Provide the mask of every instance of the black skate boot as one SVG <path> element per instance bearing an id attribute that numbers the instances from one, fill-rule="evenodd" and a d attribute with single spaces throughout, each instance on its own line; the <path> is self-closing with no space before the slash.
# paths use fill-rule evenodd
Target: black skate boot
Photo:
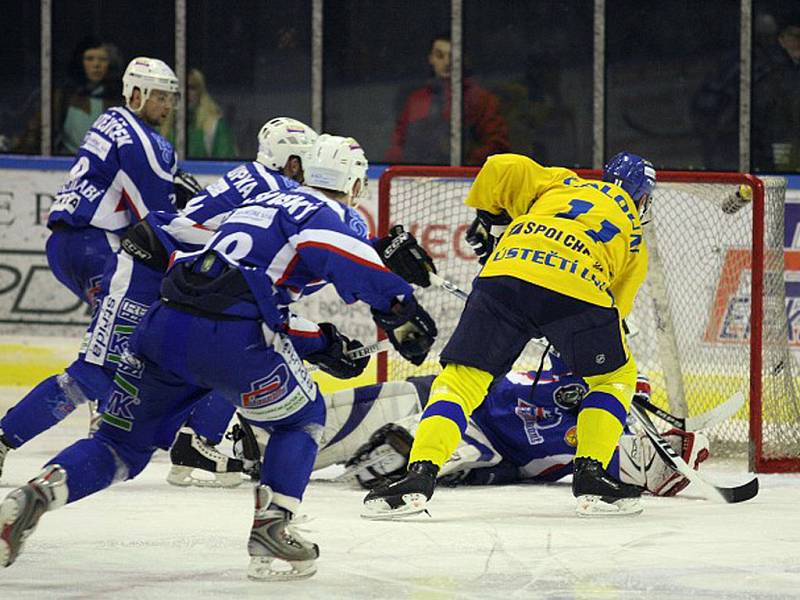
<path id="1" fill-rule="evenodd" d="M 220 452 L 204 439 L 198 436 L 189 427 L 183 427 L 180 432 L 170 451 L 172 466 L 167 478 L 168 483 L 179 486 L 218 487 L 231 488 L 240 485 L 243 480 L 242 474 L 243 468 L 242 461 L 228 456 Z M 192 476 L 195 469 L 205 472 L 206 478 Z"/>
<path id="2" fill-rule="evenodd" d="M 291 513 L 272 503 L 273 494 L 268 486 L 260 485 L 255 487 L 255 506 L 254 519 L 248 543 L 248 552 L 251 558 L 247 574 L 250 579 L 262 581 L 284 581 L 311 577 L 316 571 L 315 561 L 319 556 L 319 546 L 302 538 L 291 523 Z"/>
<path id="3" fill-rule="evenodd" d="M 406 475 L 400 480 L 375 487 L 364 499 L 364 506 L 361 517 L 369 519 L 391 519 L 419 513 L 425 511 L 427 503 L 433 495 L 436 484 L 436 478 L 439 468 L 429 461 L 418 461 L 410 464 Z"/>
<path id="4" fill-rule="evenodd" d="M 638 514 L 642 511 L 640 500 L 642 490 L 637 486 L 624 483 L 611 476 L 603 467 L 601 463 L 597 460 L 586 457 L 579 457 L 574 459 L 574 468 L 572 488 L 573 494 L 578 500 L 576 512 L 580 516 L 596 516 Z"/>
<path id="5" fill-rule="evenodd" d="M 0 566 L 7 567 L 13 563 L 21 551 L 25 541 L 34 530 L 39 520 L 44 513 L 64 505 L 68 496 L 68 490 L 66 484 L 67 474 L 59 465 L 48 465 L 39 476 L 23 486 L 11 491 L 0 505 Z"/>

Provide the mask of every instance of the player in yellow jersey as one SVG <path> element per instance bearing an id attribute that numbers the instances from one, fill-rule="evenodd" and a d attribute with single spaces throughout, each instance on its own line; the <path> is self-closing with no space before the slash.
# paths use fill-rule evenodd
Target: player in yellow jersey
<path id="1" fill-rule="evenodd" d="M 505 154 L 490 156 L 479 173 L 465 202 L 479 212 L 467 238 L 485 262 L 456 328 L 440 357 L 445 368 L 433 383 L 430 402 L 425 409 L 410 454 L 408 474 L 400 481 L 374 489 L 364 500 L 364 517 L 388 518 L 421 512 L 432 496 L 438 471 L 456 448 L 472 411 L 481 403 L 493 381 L 508 371 L 531 338 L 546 337 L 573 372 L 585 379 L 589 387 L 578 420 L 573 492 L 578 499 L 578 515 L 606 512 L 639 512 L 640 488 L 619 482 L 605 470 L 623 429 L 636 382 L 637 368 L 626 343 L 621 321 L 630 313 L 635 296 L 647 273 L 647 253 L 642 233 L 642 217 L 648 208 L 657 175 L 651 163 L 636 155 L 624 152 L 613 157 L 603 169 L 603 181 L 584 180 L 566 168 L 544 167 L 523 155 Z M 496 245 L 491 231 L 497 223 L 509 223 Z"/>

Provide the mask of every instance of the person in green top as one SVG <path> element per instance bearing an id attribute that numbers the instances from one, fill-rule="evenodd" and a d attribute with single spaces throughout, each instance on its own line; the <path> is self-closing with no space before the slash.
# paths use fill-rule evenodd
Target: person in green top
<path id="1" fill-rule="evenodd" d="M 222 117 L 222 112 L 219 106 L 208 93 L 204 75 L 197 69 L 190 69 L 187 79 L 187 136 L 188 148 L 187 157 L 192 158 L 235 158 L 237 154 L 236 144 L 230 128 Z"/>

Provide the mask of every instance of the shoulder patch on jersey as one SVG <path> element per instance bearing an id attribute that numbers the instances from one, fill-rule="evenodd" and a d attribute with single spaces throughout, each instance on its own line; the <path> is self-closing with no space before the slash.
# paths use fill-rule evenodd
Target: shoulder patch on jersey
<path id="1" fill-rule="evenodd" d="M 85 136 L 81 148 L 98 157 L 100 160 L 105 161 L 112 146 L 112 142 L 104 138 L 96 132 L 89 130 Z"/>
<path id="2" fill-rule="evenodd" d="M 360 237 L 367 240 L 368 234 L 368 227 L 366 223 L 359 213 L 350 207 L 346 212 L 347 226 Z"/>
<path id="3" fill-rule="evenodd" d="M 174 151 L 172 146 L 169 141 L 168 141 L 158 133 L 152 130 L 150 133 L 157 146 L 161 156 L 162 161 L 169 166 L 174 155 Z"/>
<path id="4" fill-rule="evenodd" d="M 577 426 L 573 426 L 568 429 L 564 435 L 564 441 L 569 445 L 573 447 L 577 447 Z"/>

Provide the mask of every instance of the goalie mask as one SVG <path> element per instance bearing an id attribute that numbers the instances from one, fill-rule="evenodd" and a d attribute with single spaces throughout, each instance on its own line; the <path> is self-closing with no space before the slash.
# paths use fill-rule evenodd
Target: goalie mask
<path id="1" fill-rule="evenodd" d="M 305 185 L 325 190 L 351 195 L 350 206 L 357 206 L 359 198 L 366 194 L 368 162 L 362 148 L 355 139 L 323 134 L 316 141 L 304 166 L 305 174 Z M 353 194 L 354 187 L 357 181 L 362 182 L 357 194 Z"/>
<path id="2" fill-rule="evenodd" d="M 617 185 L 628 193 L 636 205 L 641 219 L 646 214 L 649 208 L 652 193 L 656 183 L 656 172 L 651 162 L 637 155 L 626 152 L 620 152 L 609 160 L 603 168 L 603 181 Z"/>
<path id="3" fill-rule="evenodd" d="M 179 82 L 173 70 L 165 63 L 158 59 L 146 57 L 136 57 L 129 63 L 123 75 L 123 94 L 127 108 L 137 113 L 141 111 L 153 90 L 163 91 L 171 95 L 172 106 L 174 107 L 179 97 Z M 137 109 L 133 109 L 130 105 L 133 90 L 139 88 L 141 95 L 141 104 Z"/>
<path id="4" fill-rule="evenodd" d="M 309 126 L 298 120 L 286 117 L 278 117 L 272 119 L 263 125 L 258 135 L 258 151 L 256 161 L 269 168 L 278 171 L 282 171 L 290 157 L 295 156 L 303 160 L 311 149 L 318 137 L 317 132 Z"/>

